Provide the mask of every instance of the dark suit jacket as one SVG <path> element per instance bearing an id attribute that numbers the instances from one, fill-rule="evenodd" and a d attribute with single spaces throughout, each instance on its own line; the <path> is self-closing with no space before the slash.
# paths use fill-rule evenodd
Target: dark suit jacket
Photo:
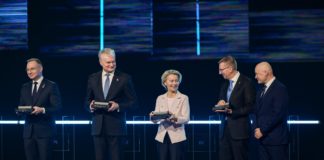
<path id="1" fill-rule="evenodd" d="M 137 99 L 136 95 L 131 78 L 128 74 L 121 72 L 116 70 L 107 95 L 105 100 L 102 87 L 102 71 L 93 74 L 89 76 L 87 90 L 85 108 L 90 111 L 89 106 L 92 100 L 103 102 L 114 101 L 119 104 L 119 112 L 117 111 L 110 112 L 102 110 L 97 110 L 93 112 L 92 123 L 92 128 L 91 135 L 100 135 L 103 130 L 106 135 L 118 136 L 121 135 L 126 135 L 126 118 L 125 111 L 136 108 L 137 104 Z"/>
<path id="2" fill-rule="evenodd" d="M 226 122 L 230 133 L 232 138 L 235 139 L 246 139 L 249 137 L 250 131 L 250 122 L 249 115 L 253 108 L 255 101 L 255 90 L 253 85 L 250 79 L 245 76 L 241 74 L 240 75 L 231 94 L 231 96 L 229 100 L 229 105 L 232 110 L 232 114 L 228 114 L 224 116 L 228 117 Z M 229 85 L 229 81 L 227 80 L 222 86 L 220 91 L 219 100 L 226 100 L 227 88 L 228 90 Z M 222 124 L 222 128 L 224 124 L 225 123 L 223 118 Z"/>
<path id="3" fill-rule="evenodd" d="M 45 114 L 31 115 L 25 115 L 25 122 L 23 136 L 24 138 L 28 138 L 32 136 L 32 134 L 38 137 L 52 137 L 55 132 L 55 120 L 53 114 L 58 111 L 62 108 L 60 93 L 58 87 L 56 83 L 48 80 L 44 78 L 40 85 L 37 93 L 35 102 L 33 102 L 32 97 L 32 81 L 27 83 L 23 84 L 21 91 L 20 97 L 20 101 L 19 106 L 37 106 L 45 108 Z"/>
<path id="4" fill-rule="evenodd" d="M 256 119 L 255 121 L 254 128 L 259 128 L 263 134 L 263 138 L 260 139 L 261 143 L 265 144 L 272 145 L 288 144 L 288 128 L 287 123 L 288 101 L 288 93 L 286 87 L 279 81 L 276 78 L 272 84 L 271 84 L 261 99 L 260 96 L 262 91 L 258 91 L 255 111 L 255 115 Z"/>

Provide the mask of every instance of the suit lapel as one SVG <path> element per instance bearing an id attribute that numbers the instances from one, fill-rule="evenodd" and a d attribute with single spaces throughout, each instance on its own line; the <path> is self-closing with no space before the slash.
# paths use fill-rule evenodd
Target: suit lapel
<path id="1" fill-rule="evenodd" d="M 241 82 L 242 84 L 241 80 L 242 82 L 241 76 L 242 75 L 240 75 L 231 93 L 229 100 L 230 101 L 232 97 L 236 92 L 237 94 L 237 89 L 238 91 L 241 86 Z M 229 87 L 229 82 L 228 85 Z"/>
<path id="2" fill-rule="evenodd" d="M 275 79 L 268 88 L 263 96 L 263 97 L 267 96 L 270 91 L 271 93 L 271 91 L 277 80 Z"/>
<path id="3" fill-rule="evenodd" d="M 172 106 L 176 107 L 174 109 L 178 108 L 181 98 L 180 94 L 178 92 L 174 101 L 173 101 Z M 178 91 L 179 92 L 179 91 Z"/>
<path id="4" fill-rule="evenodd" d="M 118 71 L 115 71 L 112 81 L 110 85 L 110 87 L 108 91 L 108 94 L 106 98 L 107 100 L 111 98 L 115 93 L 119 85 L 117 84 L 120 83 L 120 75 Z"/>
<path id="5" fill-rule="evenodd" d="M 178 90 L 178 93 L 177 93 L 175 98 L 174 101 L 173 101 L 171 106 L 169 107 L 170 111 L 174 114 L 180 112 L 178 111 L 181 101 L 182 97 L 180 92 Z"/>
<path id="6" fill-rule="evenodd" d="M 103 91 L 102 76 L 102 71 L 98 73 L 97 78 L 97 83 L 100 85 L 97 85 L 98 89 L 97 87 L 100 96 L 101 96 L 102 99 L 105 99 Z"/>
<path id="7" fill-rule="evenodd" d="M 162 98 L 163 98 L 161 107 L 159 108 L 160 110 L 158 111 L 169 111 L 173 113 L 177 113 L 179 111 L 177 111 L 179 107 L 180 102 L 181 104 L 181 98 L 182 100 L 181 94 L 177 93 L 177 94 L 174 100 L 171 105 L 170 107 L 168 103 L 167 93 L 165 93 Z"/>
<path id="8" fill-rule="evenodd" d="M 276 82 L 276 78 L 267 89 L 263 96 L 261 97 L 262 92 L 260 90 L 259 94 L 258 94 L 261 100 L 265 98 L 267 97 L 265 96 L 267 96 L 269 92 L 271 92 L 272 89 Z"/>
<path id="9" fill-rule="evenodd" d="M 257 108 L 257 109 L 261 108 L 262 102 L 262 101 L 264 97 L 261 97 L 262 92 L 262 88 L 260 89 L 259 90 L 257 94 L 257 102 L 255 103 L 258 103 Z M 265 96 L 265 95 L 264 94 L 264 96 Z"/>
<path id="10" fill-rule="evenodd" d="M 42 93 L 47 85 L 47 81 L 44 79 L 43 79 L 40 85 L 36 94 L 35 101 L 33 103 L 34 105 L 38 102 L 39 98 L 42 94 Z"/>
<path id="11" fill-rule="evenodd" d="M 167 111 L 168 110 L 168 106 L 166 93 L 164 94 L 163 94 L 161 103 L 159 105 L 159 112 Z"/>
<path id="12" fill-rule="evenodd" d="M 257 100 L 259 104 L 258 106 L 260 109 L 264 101 L 268 96 L 276 82 L 276 80 L 273 81 L 273 82 L 268 88 L 262 97 L 261 96 L 262 93 L 262 89 L 258 92 L 257 96 Z"/>

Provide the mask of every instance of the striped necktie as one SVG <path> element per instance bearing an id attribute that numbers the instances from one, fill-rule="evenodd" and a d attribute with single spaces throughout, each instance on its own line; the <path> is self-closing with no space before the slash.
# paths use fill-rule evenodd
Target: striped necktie
<path id="1" fill-rule="evenodd" d="M 106 99 L 110 85 L 109 73 L 108 75 L 108 73 L 104 76 L 106 76 L 106 79 L 104 85 L 103 94 L 104 92 L 104 96 Z"/>

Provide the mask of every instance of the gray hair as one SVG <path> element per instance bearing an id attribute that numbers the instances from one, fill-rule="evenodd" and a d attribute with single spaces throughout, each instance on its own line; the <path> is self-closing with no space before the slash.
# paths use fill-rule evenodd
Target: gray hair
<path id="1" fill-rule="evenodd" d="M 114 49 L 110 48 L 105 48 L 101 50 L 100 50 L 98 54 L 99 59 L 100 59 L 100 55 L 104 54 L 113 56 L 115 59 L 115 53 Z"/>
<path id="2" fill-rule="evenodd" d="M 163 87 L 166 88 L 166 85 L 165 87 L 164 83 L 166 80 L 168 76 L 172 74 L 177 76 L 178 78 L 179 83 L 181 83 L 182 79 L 182 75 L 179 71 L 171 69 L 170 70 L 166 70 L 162 75 L 161 78 L 161 82 Z"/>
<path id="3" fill-rule="evenodd" d="M 219 59 L 218 64 L 223 63 L 225 63 L 230 66 L 235 70 L 237 70 L 237 63 L 234 57 L 233 57 L 229 55 L 225 57 L 223 57 L 220 61 Z"/>

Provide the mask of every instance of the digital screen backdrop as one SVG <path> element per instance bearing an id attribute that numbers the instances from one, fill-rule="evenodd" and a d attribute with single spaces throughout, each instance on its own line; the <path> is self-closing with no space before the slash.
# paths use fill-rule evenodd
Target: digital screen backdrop
<path id="1" fill-rule="evenodd" d="M 0 51 L 9 50 L 27 50 L 28 48 L 28 40 L 27 35 L 28 33 L 27 28 L 28 30 L 27 17 L 27 0 L 1 0 L 0 3 Z"/>
<path id="2" fill-rule="evenodd" d="M 230 54 L 239 59 L 250 61 L 268 60 L 273 61 L 324 61 L 324 5 L 318 0 L 301 0 L 297 2 L 290 0 L 278 1 L 264 0 L 260 1 L 254 0 L 91 0 L 74 0 L 62 1 L 48 0 L 37 2 L 33 1 L 13 0 L 15 1 L 3 0 L 0 5 L 0 50 L 26 50 L 31 47 L 36 53 L 47 56 L 83 56 L 96 55 L 101 47 L 114 48 L 119 55 L 130 56 L 143 56 L 155 60 L 211 59 L 216 59 Z M 39 10 L 36 15 L 34 10 Z M 32 9 L 27 11 L 27 7 Z"/>

